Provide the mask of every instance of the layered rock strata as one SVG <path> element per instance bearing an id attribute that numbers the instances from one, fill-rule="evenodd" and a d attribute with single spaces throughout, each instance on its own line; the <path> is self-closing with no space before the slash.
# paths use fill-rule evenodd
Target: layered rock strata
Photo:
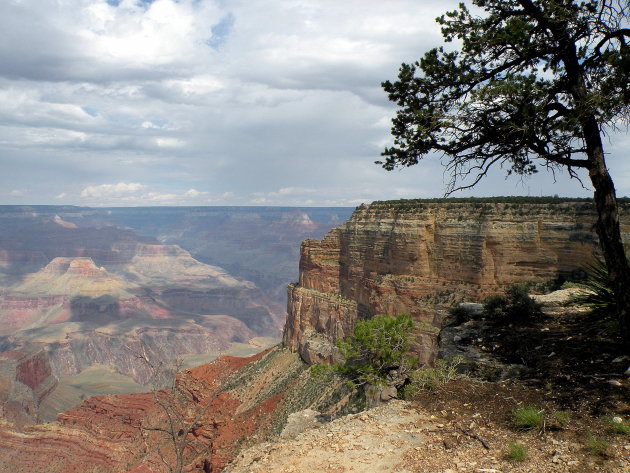
<path id="1" fill-rule="evenodd" d="M 37 414 L 40 403 L 57 385 L 57 379 L 53 374 L 47 353 L 41 346 L 32 346 L 14 350 L 6 351 L 0 354 L 0 418 L 18 425 L 36 422 L 38 418 Z"/>
<path id="2" fill-rule="evenodd" d="M 436 336 L 442 324 L 443 312 L 436 310 L 436 304 L 450 302 L 459 297 L 479 297 L 495 292 L 514 282 L 543 281 L 569 275 L 593 260 L 593 254 L 598 251 L 598 241 L 593 229 L 596 214 L 591 202 L 584 200 L 573 201 L 533 199 L 507 199 L 503 202 L 495 200 L 491 202 L 481 200 L 461 201 L 405 201 L 377 202 L 359 207 L 347 222 L 330 232 L 321 240 L 306 239 L 301 246 L 299 282 L 288 287 L 288 314 L 283 336 L 284 343 L 310 363 L 334 359 L 334 340 L 349 334 L 357 320 L 381 313 L 392 315 L 410 312 L 419 325 L 414 348 L 423 362 L 431 362 L 436 352 Z M 628 212 L 622 212 L 623 234 L 630 235 Z"/>
<path id="3" fill-rule="evenodd" d="M 171 438 L 159 430 L 167 427 L 167 412 L 174 416 L 174 407 L 182 417 L 181 428 L 193 425 L 186 439 L 186 447 L 183 452 L 185 471 L 192 473 L 220 472 L 241 448 L 279 434 L 291 413 L 308 408 L 316 409 L 328 418 L 348 412 L 350 391 L 345 384 L 311 376 L 307 366 L 292 352 L 274 348 L 249 358 L 222 357 L 212 363 L 180 372 L 176 379 L 176 397 L 171 397 L 168 390 L 137 394 L 95 396 L 87 399 L 79 406 L 58 416 L 57 422 L 19 428 L 0 424 L 0 473 L 29 473 L 43 471 L 50 473 L 74 473 L 79 471 L 87 473 L 146 473 L 166 471 L 163 460 L 174 467 L 175 455 Z M 177 404 L 159 403 L 155 400 L 177 399 Z"/>

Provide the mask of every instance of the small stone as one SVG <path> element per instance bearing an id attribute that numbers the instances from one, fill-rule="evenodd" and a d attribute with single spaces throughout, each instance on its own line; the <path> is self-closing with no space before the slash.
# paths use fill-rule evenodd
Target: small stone
<path id="1" fill-rule="evenodd" d="M 609 380 L 608 379 L 608 383 L 613 386 L 619 387 L 622 386 L 622 383 L 617 380 L 613 379 Z"/>
<path id="2" fill-rule="evenodd" d="M 460 342 L 462 339 L 462 337 L 458 335 L 456 335 L 453 337 L 453 341 L 456 343 Z"/>

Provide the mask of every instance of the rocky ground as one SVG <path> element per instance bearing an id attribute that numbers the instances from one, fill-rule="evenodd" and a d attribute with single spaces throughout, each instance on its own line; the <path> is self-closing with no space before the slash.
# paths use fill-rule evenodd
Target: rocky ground
<path id="1" fill-rule="evenodd" d="M 432 390 L 422 390 L 409 401 L 393 401 L 382 407 L 344 417 L 297 434 L 300 414 L 295 414 L 281 439 L 245 450 L 226 471 L 234 473 L 307 472 L 416 472 L 430 473 L 481 472 L 490 473 L 521 472 L 630 473 L 630 434 L 615 432 L 611 419 L 617 416 L 630 431 L 630 357 L 624 355 L 612 330 L 614 323 L 593 315 L 582 309 L 562 306 L 562 299 L 548 302 L 544 315 L 516 324 L 507 320 L 472 320 L 444 332 L 444 336 L 457 339 L 452 352 L 474 353 L 486 369 L 479 371 L 486 379 L 460 376 Z M 514 425 L 513 412 L 517 407 L 532 406 L 543 413 L 544 422 L 527 431 Z M 526 447 L 525 459 L 510 458 L 510 448 L 514 443 Z M 305 425 L 312 425 L 312 413 L 305 412 Z"/>

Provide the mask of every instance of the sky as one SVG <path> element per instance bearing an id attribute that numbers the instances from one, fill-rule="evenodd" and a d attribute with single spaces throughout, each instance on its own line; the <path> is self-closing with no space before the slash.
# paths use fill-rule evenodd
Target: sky
<path id="1" fill-rule="evenodd" d="M 382 81 L 395 79 L 400 63 L 416 61 L 425 51 L 442 43 L 435 17 L 456 6 L 458 0 L 128 0 L 0 0 L 0 204 L 64 204 L 96 206 L 221 205 L 353 206 L 375 200 L 442 197 L 448 180 L 439 159 L 428 159 L 415 167 L 387 172 L 374 163 L 391 140 L 389 130 L 395 110 L 380 86 Z M 500 168 L 474 189 L 453 196 L 534 195 L 588 196 L 593 192 L 565 175 L 552 176 L 543 172 L 531 179 L 507 178 Z M 612 137 L 607 144 L 608 161 L 619 195 L 630 195 L 630 164 L 623 159 L 630 148 L 630 140 L 626 134 Z"/>

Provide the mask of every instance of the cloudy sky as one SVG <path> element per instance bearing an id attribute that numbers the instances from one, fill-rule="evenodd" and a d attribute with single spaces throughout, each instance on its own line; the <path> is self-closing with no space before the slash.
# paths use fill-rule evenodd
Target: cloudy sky
<path id="1" fill-rule="evenodd" d="M 442 196 L 446 180 L 438 160 L 429 160 L 413 168 L 388 173 L 373 163 L 389 140 L 390 119 L 395 111 L 380 88 L 380 81 L 395 78 L 400 62 L 411 62 L 441 40 L 434 18 L 457 3 L 452 0 L 92 0 L 0 0 L 0 204 L 153 205 L 350 205 L 382 199 Z M 590 191 L 560 175 L 555 185 L 548 175 L 524 182 L 504 178 L 500 171 L 468 195 L 590 195 Z M 610 164 L 620 195 L 630 195 L 630 165 L 623 163 L 630 141 L 626 136 L 614 137 L 608 147 Z"/>

